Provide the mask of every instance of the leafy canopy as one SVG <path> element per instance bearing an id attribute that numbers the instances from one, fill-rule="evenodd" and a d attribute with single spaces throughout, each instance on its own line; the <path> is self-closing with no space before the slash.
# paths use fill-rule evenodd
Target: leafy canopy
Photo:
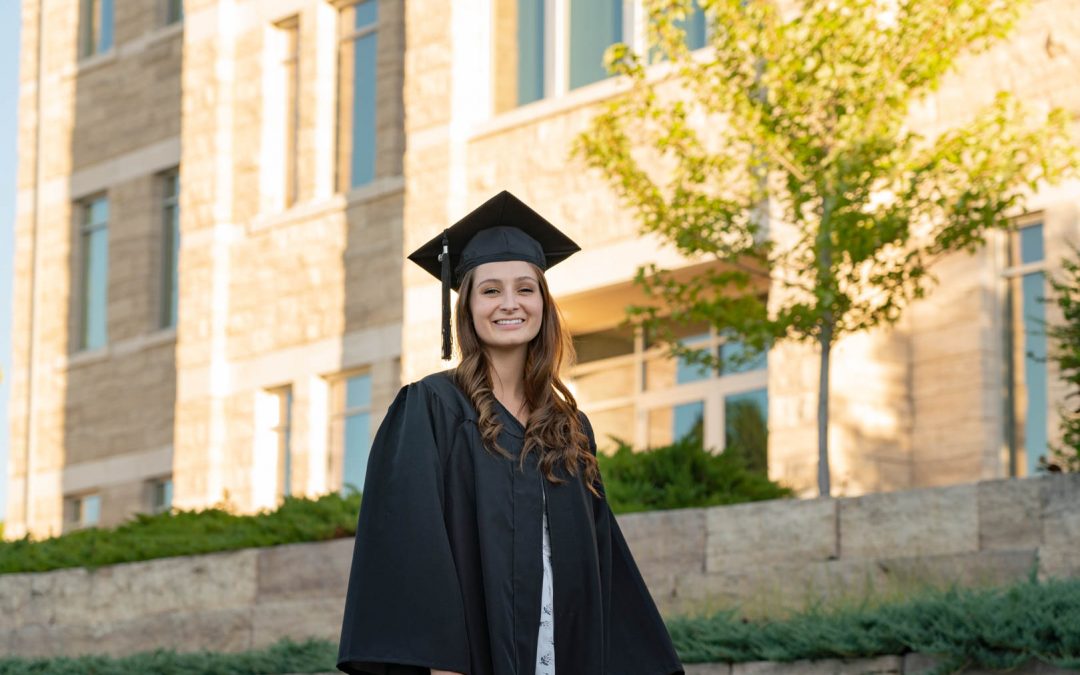
<path id="1" fill-rule="evenodd" d="M 1064 110 L 1035 115 L 1005 92 L 957 126 L 934 135 L 912 127 L 912 108 L 925 102 L 963 55 L 983 50 L 1009 33 L 1027 3 L 1023 0 L 808 0 L 780 3 L 775 0 L 697 0 L 712 27 L 707 48 L 690 53 L 682 27 L 693 0 L 646 0 L 650 49 L 636 51 L 621 43 L 608 50 L 608 66 L 628 80 L 629 88 L 607 104 L 577 141 L 574 151 L 606 178 L 623 202 L 636 211 L 644 232 L 658 235 L 689 258 L 719 263 L 687 280 L 651 265 L 639 271 L 638 281 L 660 304 L 634 310 L 646 322 L 662 330 L 661 313 L 678 323 L 707 321 L 756 350 L 782 337 L 831 343 L 836 337 L 898 320 L 903 306 L 926 292 L 932 262 L 953 250 L 976 250 L 990 229 L 1005 227 L 1041 182 L 1057 180 L 1076 167 Z M 676 347 L 674 351 L 706 363 L 715 358 Z"/>

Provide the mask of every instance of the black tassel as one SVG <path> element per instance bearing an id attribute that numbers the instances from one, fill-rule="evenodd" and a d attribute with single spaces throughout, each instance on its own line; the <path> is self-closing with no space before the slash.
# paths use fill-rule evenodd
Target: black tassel
<path id="1" fill-rule="evenodd" d="M 450 320 L 451 315 L 450 302 L 451 278 L 450 257 L 448 247 L 448 238 L 444 230 L 442 241 L 442 253 L 438 256 L 441 263 L 442 303 L 442 361 L 451 359 L 452 343 L 452 338 Z"/>

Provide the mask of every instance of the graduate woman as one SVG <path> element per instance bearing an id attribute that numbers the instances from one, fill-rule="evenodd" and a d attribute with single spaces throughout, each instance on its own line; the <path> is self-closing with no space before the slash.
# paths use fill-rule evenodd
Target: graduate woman
<path id="1" fill-rule="evenodd" d="M 671 675 L 683 672 L 665 628 L 606 501 L 597 467 L 593 431 L 558 374 L 573 350 L 546 283 L 543 271 L 579 250 L 576 244 L 513 195 L 502 191 L 409 257 L 444 282 L 443 359 L 450 358 L 449 287 L 459 290 L 455 324 L 462 361 L 456 370 L 433 374 L 400 390 L 373 442 L 363 494 L 341 636 L 338 667 L 345 672 L 384 675 Z"/>

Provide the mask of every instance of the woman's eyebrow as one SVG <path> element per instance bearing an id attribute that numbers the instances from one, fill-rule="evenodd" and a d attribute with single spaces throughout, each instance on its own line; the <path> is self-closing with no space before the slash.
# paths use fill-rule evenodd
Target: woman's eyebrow
<path id="1" fill-rule="evenodd" d="M 500 279 L 490 278 L 479 281 L 477 285 L 481 285 L 491 283 L 497 284 L 501 285 L 504 281 Z M 530 276 L 520 276 L 512 281 L 518 282 L 523 281 L 529 281 L 534 283 L 538 283 L 537 278 Z"/>

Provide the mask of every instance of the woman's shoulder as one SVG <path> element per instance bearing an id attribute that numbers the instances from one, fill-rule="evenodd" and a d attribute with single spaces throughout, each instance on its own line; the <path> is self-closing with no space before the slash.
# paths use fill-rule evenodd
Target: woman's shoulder
<path id="1" fill-rule="evenodd" d="M 447 370 L 430 374 L 406 386 L 405 390 L 413 390 L 426 396 L 432 405 L 437 405 L 456 417 L 463 419 L 475 419 L 475 413 L 471 403 L 457 385 L 454 376 L 454 370 Z"/>

